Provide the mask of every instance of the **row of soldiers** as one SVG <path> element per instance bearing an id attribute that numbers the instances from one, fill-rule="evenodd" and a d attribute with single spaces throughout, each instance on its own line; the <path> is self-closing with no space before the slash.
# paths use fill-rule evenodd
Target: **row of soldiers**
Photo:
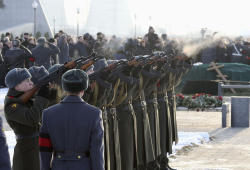
<path id="1" fill-rule="evenodd" d="M 137 58 L 125 63 L 122 61 L 108 65 L 104 59 L 97 61 L 98 68 L 95 73 L 89 75 L 90 80 L 94 80 L 92 87 L 87 90 L 84 100 L 102 109 L 104 122 L 105 136 L 105 144 L 106 170 L 131 170 L 135 169 L 142 170 L 149 169 L 147 170 L 155 169 L 168 170 L 172 169 L 168 164 L 167 153 L 172 155 L 172 149 L 173 143 L 178 144 L 178 139 L 176 117 L 175 87 L 180 81 L 183 76 L 191 65 L 190 60 L 186 60 L 174 57 L 168 56 L 164 53 L 155 53 L 151 56 Z"/>
<path id="2" fill-rule="evenodd" d="M 178 143 L 177 127 L 176 120 L 176 105 L 174 92 L 174 88 L 180 81 L 183 76 L 191 65 L 190 59 L 181 57 L 176 57 L 176 54 L 170 55 L 160 52 L 155 53 L 150 56 L 142 56 L 136 57 L 130 60 L 108 61 L 97 57 L 89 58 L 88 62 L 80 65 L 75 65 L 78 69 L 86 70 L 89 74 L 90 83 L 88 89 L 83 97 L 85 101 L 101 109 L 103 113 L 103 120 L 105 136 L 104 138 L 105 144 L 105 169 L 112 170 L 155 169 L 171 169 L 168 164 L 167 153 L 172 154 L 172 143 Z M 37 95 L 46 98 L 50 98 L 50 105 L 57 104 L 63 96 L 61 88 L 60 78 L 62 74 L 66 69 L 60 69 L 69 65 L 67 63 L 64 65 L 56 65 L 51 68 L 49 76 L 56 73 L 57 80 L 53 80 L 50 88 L 56 89 L 56 95 L 51 95 L 51 90 L 47 92 L 47 87 L 43 86 Z M 37 87 L 41 81 L 33 81 Z M 32 77 L 38 80 L 38 76 L 34 74 Z M 11 105 L 11 109 L 17 109 L 15 105 Z M 19 149 L 25 147 L 18 145 Z M 93 62 L 95 66 L 90 66 Z"/>

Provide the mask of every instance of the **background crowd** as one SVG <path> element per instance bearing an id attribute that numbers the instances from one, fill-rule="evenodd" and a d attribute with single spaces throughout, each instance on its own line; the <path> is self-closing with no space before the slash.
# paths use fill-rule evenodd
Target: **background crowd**
<path id="1" fill-rule="evenodd" d="M 122 59 L 128 59 L 134 56 L 143 55 L 150 55 L 154 51 L 166 51 L 175 53 L 182 52 L 186 45 L 198 45 L 198 47 L 192 54 L 188 54 L 195 58 L 195 62 L 200 62 L 207 64 L 213 61 L 224 63 L 233 62 L 250 64 L 250 45 L 242 36 L 235 39 L 231 39 L 227 37 L 216 38 L 216 32 L 211 35 L 205 35 L 203 31 L 201 38 L 191 40 L 174 38 L 169 38 L 167 34 L 157 35 L 153 27 L 149 27 L 148 33 L 142 37 L 122 39 L 115 36 L 110 37 L 106 37 L 104 33 L 98 32 L 95 37 L 88 33 L 74 38 L 61 30 L 52 38 L 46 37 L 35 38 L 31 34 L 27 33 L 22 34 L 20 37 L 13 37 L 11 33 L 7 33 L 2 36 L 0 44 L 0 70 L 2 74 L 0 76 L 0 86 L 4 88 L 4 77 L 8 71 L 14 68 L 28 68 L 34 65 L 37 66 L 43 66 L 48 69 L 55 64 L 63 64 L 66 62 L 78 57 L 88 57 L 94 50 L 100 57 L 104 57 L 107 59 L 113 59 L 117 60 Z"/>

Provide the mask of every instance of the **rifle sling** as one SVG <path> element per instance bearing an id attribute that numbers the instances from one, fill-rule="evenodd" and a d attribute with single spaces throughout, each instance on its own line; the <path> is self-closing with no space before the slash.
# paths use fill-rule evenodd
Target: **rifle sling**
<path id="1" fill-rule="evenodd" d="M 120 141 L 119 132 L 118 121 L 117 116 L 116 109 L 117 108 L 113 107 L 111 108 L 110 109 L 110 113 L 112 117 L 113 125 L 114 140 L 115 150 L 115 156 L 116 166 L 116 170 L 121 170 L 121 160 L 120 145 Z"/>
<path id="2" fill-rule="evenodd" d="M 115 84 L 113 91 L 113 96 L 111 100 L 107 105 L 106 107 L 108 107 L 112 105 L 115 99 L 118 88 L 120 83 L 120 79 L 118 78 Z"/>
<path id="3" fill-rule="evenodd" d="M 116 99 L 116 103 L 115 101 L 114 106 L 117 106 L 123 103 L 127 97 L 128 95 L 127 88 L 127 84 L 123 82 L 121 84 L 121 89 L 120 89 L 118 97 Z"/>
<path id="4" fill-rule="evenodd" d="M 156 137 L 155 135 L 156 143 L 156 156 L 159 156 L 161 154 L 161 150 L 160 145 L 161 147 L 160 140 L 160 127 L 159 118 L 158 103 L 157 98 L 157 94 L 155 91 L 154 94 L 153 103 L 155 115 L 155 133 Z"/>
<path id="5" fill-rule="evenodd" d="M 107 170 L 110 170 L 111 169 L 110 164 L 110 151 L 109 144 L 110 146 L 109 141 L 109 127 L 107 113 L 106 107 L 103 107 L 103 115 L 102 113 L 103 117 L 104 128 L 105 136 L 105 142 L 106 158 L 106 166 Z"/>
<path id="6" fill-rule="evenodd" d="M 131 101 L 129 101 L 128 106 L 130 112 L 133 118 L 133 126 L 134 136 L 135 152 L 137 168 L 139 165 L 139 158 L 138 153 L 139 155 L 138 150 L 138 141 L 137 136 L 138 138 L 137 131 L 137 120 L 133 106 L 131 103 Z"/>

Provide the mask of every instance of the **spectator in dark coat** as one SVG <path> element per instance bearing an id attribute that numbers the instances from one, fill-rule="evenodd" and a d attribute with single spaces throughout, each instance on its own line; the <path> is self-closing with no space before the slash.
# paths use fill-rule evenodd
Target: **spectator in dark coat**
<path id="1" fill-rule="evenodd" d="M 29 43 L 27 47 L 30 51 L 31 50 L 36 47 L 36 39 L 34 37 L 30 37 L 28 40 Z"/>
<path id="2" fill-rule="evenodd" d="M 32 53 L 35 58 L 35 65 L 38 66 L 42 66 L 42 65 L 47 69 L 49 69 L 52 65 L 51 60 L 51 56 L 59 53 L 60 52 L 59 48 L 51 43 L 45 41 L 47 40 L 43 37 L 42 37 L 38 39 L 38 44 L 33 50 L 32 48 Z"/>
<path id="3" fill-rule="evenodd" d="M 103 57 L 107 57 L 106 52 L 107 45 L 107 41 L 104 34 L 100 32 L 98 32 L 97 35 L 97 39 L 94 45 L 94 50 L 97 54 L 98 55 Z"/>
<path id="4" fill-rule="evenodd" d="M 22 45 L 26 47 L 27 48 L 28 48 L 29 42 L 29 33 L 24 33 L 23 36 L 23 40 Z"/>
<path id="5" fill-rule="evenodd" d="M 146 47 L 146 43 L 145 40 L 143 40 L 139 41 L 139 42 L 136 49 L 135 54 L 136 55 L 147 55 L 151 54 L 151 50 L 150 52 L 149 48 Z"/>
<path id="6" fill-rule="evenodd" d="M 1 72 L 0 77 L 0 88 L 5 86 L 4 80 L 6 73 L 6 69 L 5 68 L 3 56 L 2 57 L 1 51 L 3 47 L 3 45 L 1 41 L 0 43 L 0 74 Z"/>
<path id="7" fill-rule="evenodd" d="M 0 64 L 3 64 L 4 62 L 1 52 L 0 54 Z M 0 41 L 0 46 L 1 46 L 1 42 Z M 0 48 L 0 53 L 1 51 L 1 47 Z"/>
<path id="8" fill-rule="evenodd" d="M 84 41 L 84 43 L 86 46 L 88 55 L 90 55 L 92 52 L 94 48 L 94 46 L 96 42 L 96 41 L 93 37 L 93 36 L 88 33 L 85 33 L 83 37 Z"/>
<path id="9" fill-rule="evenodd" d="M 67 36 L 68 35 L 65 34 L 61 35 L 58 41 L 58 46 L 60 50 L 59 57 L 59 64 L 64 64 L 64 63 L 69 61 L 69 46 L 67 40 Z"/>
<path id="10" fill-rule="evenodd" d="M 51 56 L 52 61 L 52 65 L 57 64 L 59 63 L 58 54 L 55 54 Z M 57 39 L 53 38 L 51 38 L 50 37 L 49 42 L 55 45 L 56 47 L 57 45 Z"/>
<path id="11" fill-rule="evenodd" d="M 68 43 L 69 41 L 69 55 L 70 59 L 73 59 L 75 56 L 76 49 L 75 44 L 73 38 L 69 38 Z"/>
<path id="12" fill-rule="evenodd" d="M 5 52 L 10 49 L 12 44 L 11 43 L 11 42 L 8 37 L 5 37 L 4 41 L 3 42 L 2 55 L 5 56 Z"/>
<path id="13" fill-rule="evenodd" d="M 148 34 L 144 35 L 148 37 L 148 41 L 147 41 L 149 48 L 150 51 L 152 52 L 157 49 L 158 49 L 157 45 L 159 42 L 159 38 L 157 34 L 155 34 L 155 31 L 153 27 L 151 26 L 150 25 L 148 32 Z"/>
<path id="14" fill-rule="evenodd" d="M 34 62 L 34 58 L 32 57 L 32 53 L 28 49 L 21 45 L 19 40 L 13 40 L 12 45 L 13 47 L 6 51 L 5 55 L 4 60 L 7 70 L 10 70 L 14 68 L 29 68 L 32 64 Z"/>
<path id="15" fill-rule="evenodd" d="M 78 53 L 78 56 L 85 57 L 87 57 L 88 56 L 87 47 L 83 38 L 83 36 L 79 36 L 78 39 L 78 41 L 75 46 Z"/>

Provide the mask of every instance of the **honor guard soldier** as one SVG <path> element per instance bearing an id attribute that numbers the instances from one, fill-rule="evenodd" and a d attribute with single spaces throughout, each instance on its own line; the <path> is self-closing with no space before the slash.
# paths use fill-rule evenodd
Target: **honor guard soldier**
<path id="1" fill-rule="evenodd" d="M 40 148 L 41 170 L 70 170 L 68 169 L 77 170 L 104 170 L 104 149 L 103 138 L 104 134 L 103 127 L 102 113 L 99 109 L 84 102 L 81 98 L 88 86 L 88 76 L 84 71 L 77 69 L 72 69 L 63 74 L 62 79 L 62 89 L 67 92 L 66 97 L 60 103 L 50 107 L 43 112 L 42 126 L 40 132 L 39 142 Z"/>
<path id="2" fill-rule="evenodd" d="M 41 87 L 36 96 L 32 99 L 25 103 L 20 98 L 24 93 L 28 91 L 34 87 L 33 82 L 29 79 L 31 79 L 31 75 L 26 68 L 15 68 L 8 72 L 5 78 L 5 82 L 9 90 L 5 98 L 4 105 L 4 110 L 6 119 L 8 123 L 15 133 L 17 142 L 14 150 L 13 165 L 12 170 L 39 170 L 39 148 L 38 141 L 40 124 L 42 111 L 46 108 L 48 104 L 49 90 L 48 85 Z"/>
<path id="3" fill-rule="evenodd" d="M 10 159 L 9 153 L 8 151 L 8 147 L 6 143 L 6 139 L 3 128 L 2 124 L 3 122 L 2 123 L 2 119 L 0 116 L 0 169 L 3 170 L 11 170 Z"/>

